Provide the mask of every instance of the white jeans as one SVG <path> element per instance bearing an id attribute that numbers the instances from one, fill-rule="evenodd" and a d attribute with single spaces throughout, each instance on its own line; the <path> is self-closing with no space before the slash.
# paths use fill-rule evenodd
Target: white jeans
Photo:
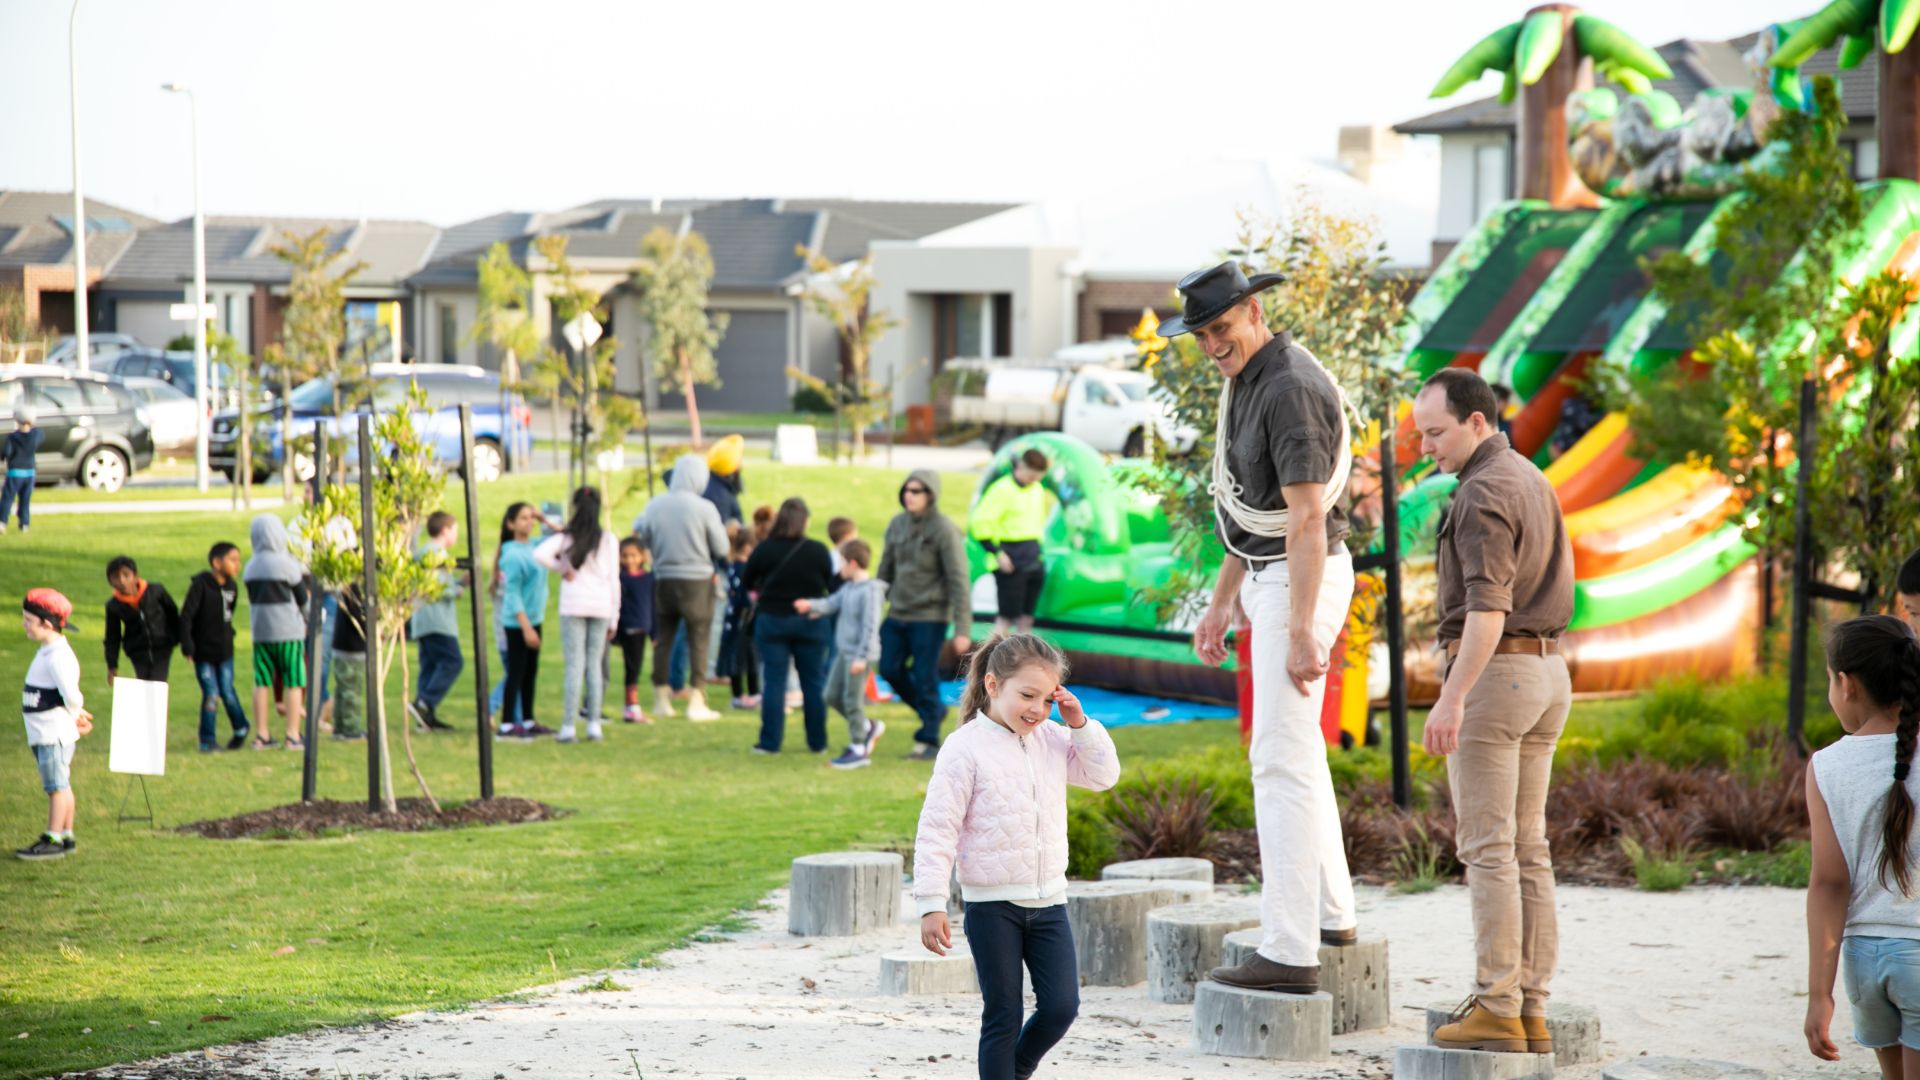
<path id="1" fill-rule="evenodd" d="M 1303 697 L 1286 674 L 1291 604 L 1290 567 L 1283 559 L 1244 579 L 1239 597 L 1252 628 L 1253 729 L 1249 753 L 1262 866 L 1261 955 L 1280 964 L 1317 966 L 1320 929 L 1343 930 L 1355 926 L 1355 904 L 1321 724 L 1327 679 L 1315 680 Z M 1351 555 L 1329 553 L 1315 607 L 1312 632 L 1323 652 L 1330 650 L 1348 615 L 1354 584 Z"/>

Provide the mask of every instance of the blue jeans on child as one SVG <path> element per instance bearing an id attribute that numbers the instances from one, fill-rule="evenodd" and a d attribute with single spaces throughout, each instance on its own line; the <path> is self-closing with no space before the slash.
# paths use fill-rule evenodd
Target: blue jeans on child
<path id="1" fill-rule="evenodd" d="M 1882 1049 L 1898 1045 L 1920 1052 L 1920 938 L 1845 936 L 1842 946 L 1845 990 L 1852 1005 L 1855 1039 L 1867 1048 Z"/>
<path id="2" fill-rule="evenodd" d="M 947 638 L 948 624 L 943 622 L 905 621 L 888 617 L 881 624 L 879 676 L 889 683 L 898 699 L 920 718 L 920 726 L 915 735 L 916 742 L 937 747 L 946 710 L 940 699 L 938 664 L 941 650 Z"/>
<path id="3" fill-rule="evenodd" d="M 250 731 L 250 721 L 235 688 L 233 660 L 229 658 L 223 661 L 194 661 L 194 672 L 203 696 L 200 710 L 199 745 L 204 751 L 218 746 L 217 719 L 219 707 L 224 705 L 234 737 L 243 737 Z"/>
<path id="4" fill-rule="evenodd" d="M 759 613 L 754 620 L 753 635 L 763 668 L 763 689 L 761 705 L 761 730 L 757 745 L 764 750 L 779 751 L 784 735 L 784 715 L 788 671 L 790 660 L 798 674 L 803 695 L 803 721 L 808 750 L 818 752 L 827 749 L 825 683 L 826 674 L 825 659 L 830 638 L 824 621 L 803 616 Z"/>
<path id="5" fill-rule="evenodd" d="M 1031 908 L 1003 901 L 966 903 L 963 922 L 982 996 L 982 1020 L 978 1054 L 980 1080 L 1024 1080 L 1034 1074 L 1043 1056 L 1062 1038 L 1077 1016 L 1079 980 L 1075 950 L 1065 904 Z M 1035 1012 L 1023 1024 L 1022 963 L 1030 975 L 1036 1001 Z"/>
<path id="6" fill-rule="evenodd" d="M 30 526 L 30 504 L 36 479 L 32 472 L 21 475 L 9 470 L 0 486 L 0 528 L 4 528 L 16 500 L 18 504 L 18 523 L 23 529 Z"/>
<path id="7" fill-rule="evenodd" d="M 417 637 L 419 656 L 419 672 L 417 700 L 436 708 L 446 696 L 463 669 L 464 663 L 457 636 L 448 634 L 428 634 Z"/>

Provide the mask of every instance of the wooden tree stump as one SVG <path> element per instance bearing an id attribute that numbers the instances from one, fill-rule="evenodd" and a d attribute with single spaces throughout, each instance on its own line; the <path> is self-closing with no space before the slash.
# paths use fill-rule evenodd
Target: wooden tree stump
<path id="1" fill-rule="evenodd" d="M 903 875 L 901 855 L 887 852 L 838 852 L 803 856 L 793 860 L 788 931 L 802 936 L 848 936 L 893 928 L 898 918 Z"/>
<path id="2" fill-rule="evenodd" d="M 1259 924 L 1258 900 L 1235 899 L 1163 907 L 1149 913 L 1147 921 L 1148 954 L 1147 959 L 1148 999 L 1168 1003 L 1188 1003 L 1194 1000 L 1195 986 L 1209 970 L 1221 963 L 1224 939 L 1228 933 Z"/>
<path id="3" fill-rule="evenodd" d="M 1548 1054 L 1506 1053 L 1445 1049 L 1429 1046 L 1402 1046 L 1397 1049 L 1393 1074 L 1395 1080 L 1528 1080 L 1552 1078 L 1554 1069 L 1553 1056 Z"/>
<path id="4" fill-rule="evenodd" d="M 962 942 L 944 957 L 916 948 L 884 954 L 881 958 L 880 975 L 880 994 L 893 996 L 912 996 L 978 992 L 978 982 L 971 955 Z"/>
<path id="5" fill-rule="evenodd" d="M 1128 881 L 1069 882 L 1067 907 L 1082 985 L 1130 986 L 1146 979 L 1147 913 L 1157 908 L 1200 900 L 1212 896 L 1212 885 L 1197 882 L 1132 880 Z"/>
<path id="6" fill-rule="evenodd" d="M 1209 859 L 1184 857 L 1134 860 L 1110 864 L 1102 869 L 1102 880 L 1187 880 L 1203 882 L 1212 885 L 1215 881 L 1215 866 Z"/>
<path id="7" fill-rule="evenodd" d="M 1391 1007 L 1387 941 L 1364 939 L 1351 946 L 1321 946 L 1319 950 L 1320 989 L 1333 997 L 1333 1035 L 1387 1028 L 1391 1023 Z M 1223 942 L 1223 964 L 1230 967 L 1242 964 L 1258 950 L 1263 934 L 1258 928 L 1228 933 Z"/>
<path id="8" fill-rule="evenodd" d="M 1201 1053 L 1289 1061 L 1325 1061 L 1331 1056 L 1332 999 L 1324 993 L 1300 995 L 1241 989 L 1209 981 L 1197 985 L 1193 1009 L 1194 1045 Z"/>
<path id="9" fill-rule="evenodd" d="M 1583 1006 L 1550 1002 L 1547 1011 L 1547 1026 L 1554 1043 L 1553 1057 L 1557 1066 L 1568 1066 L 1597 1063 L 1602 1059 L 1601 1026 L 1597 1011 Z M 1452 1005 L 1429 1005 L 1426 1010 L 1426 1030 L 1429 1041 L 1438 1027 L 1451 1021 Z"/>

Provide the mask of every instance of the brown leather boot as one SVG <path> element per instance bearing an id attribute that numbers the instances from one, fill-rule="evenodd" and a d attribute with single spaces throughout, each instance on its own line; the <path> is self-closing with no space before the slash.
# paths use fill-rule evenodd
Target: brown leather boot
<path id="1" fill-rule="evenodd" d="M 1536 1054 L 1550 1054 L 1554 1052 L 1553 1041 L 1544 1016 L 1523 1014 L 1521 1020 L 1528 1044 L 1528 1052 Z"/>
<path id="2" fill-rule="evenodd" d="M 1431 1041 L 1434 1046 L 1446 1049 L 1520 1053 L 1528 1050 L 1527 1034 L 1520 1017 L 1504 1018 L 1492 1013 L 1471 996 L 1452 1016 L 1452 1022 L 1441 1026 L 1434 1032 Z"/>
<path id="3" fill-rule="evenodd" d="M 1321 929 L 1320 934 L 1321 942 L 1324 946 L 1339 947 L 1350 946 L 1356 944 L 1358 938 L 1357 927 L 1341 930 L 1335 930 Z"/>
<path id="4" fill-rule="evenodd" d="M 1312 994 L 1318 991 L 1318 966 L 1296 966 L 1280 964 L 1255 953 L 1243 964 L 1232 967 L 1217 967 L 1208 972 L 1208 979 L 1228 985 L 1248 989 L 1295 994 Z"/>

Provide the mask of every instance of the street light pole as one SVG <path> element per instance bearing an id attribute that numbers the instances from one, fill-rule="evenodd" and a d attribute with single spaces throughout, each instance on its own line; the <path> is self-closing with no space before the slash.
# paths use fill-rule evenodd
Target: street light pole
<path id="1" fill-rule="evenodd" d="M 204 226 L 200 190 L 197 98 L 189 86 L 176 82 L 163 85 L 164 91 L 187 94 L 190 105 L 192 141 L 194 271 L 194 294 L 191 299 L 194 330 L 196 425 L 195 448 L 195 472 L 197 489 L 205 493 L 209 488 L 208 414 L 209 410 L 209 367 L 206 336 L 206 284 Z"/>
<path id="2" fill-rule="evenodd" d="M 86 290 L 86 219 L 82 186 L 80 145 L 79 140 L 77 60 L 77 14 L 80 0 L 74 0 L 70 12 L 69 39 L 70 110 L 70 131 L 72 155 L 74 291 L 74 310 L 75 356 L 78 370 L 90 371 L 89 329 Z"/>

